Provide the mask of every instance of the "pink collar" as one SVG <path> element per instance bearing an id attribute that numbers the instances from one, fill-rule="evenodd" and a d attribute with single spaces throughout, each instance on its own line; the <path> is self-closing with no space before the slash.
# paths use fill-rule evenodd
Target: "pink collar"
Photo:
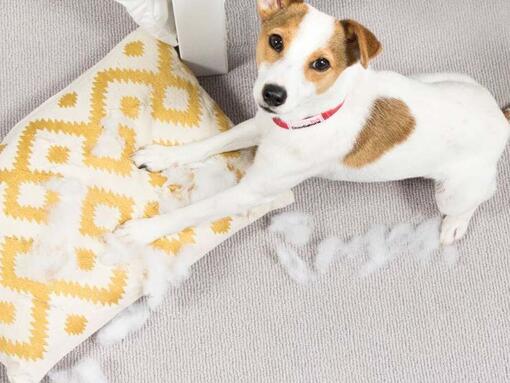
<path id="1" fill-rule="evenodd" d="M 334 108 L 320 114 L 306 118 L 305 119 L 293 122 L 286 122 L 277 117 L 273 118 L 273 122 L 281 128 L 291 130 L 307 128 L 321 123 L 327 120 L 339 111 L 344 104 L 344 100 L 339 105 Z"/>

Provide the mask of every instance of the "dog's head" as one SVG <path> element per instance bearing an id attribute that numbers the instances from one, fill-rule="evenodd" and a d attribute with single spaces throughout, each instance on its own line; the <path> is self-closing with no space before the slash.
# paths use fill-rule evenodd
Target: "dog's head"
<path id="1" fill-rule="evenodd" d="M 268 112 L 282 115 L 291 113 L 332 97 L 338 83 L 350 67 L 357 66 L 367 69 L 368 63 L 381 51 L 381 45 L 373 33 L 357 22 L 350 20 L 338 20 L 315 9 L 301 0 L 257 0 L 259 13 L 262 23 L 262 28 L 257 48 L 258 77 L 254 89 L 255 100 L 260 107 Z"/>

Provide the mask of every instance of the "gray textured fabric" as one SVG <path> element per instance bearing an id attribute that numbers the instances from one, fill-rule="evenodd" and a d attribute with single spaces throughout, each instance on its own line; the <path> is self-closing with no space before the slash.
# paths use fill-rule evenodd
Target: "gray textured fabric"
<path id="1" fill-rule="evenodd" d="M 437 258 L 425 266 L 403 256 L 385 270 L 361 279 L 351 263 L 340 262 L 317 282 L 307 286 L 296 285 L 281 271 L 272 251 L 277 239 L 266 232 L 268 216 L 230 239 L 197 264 L 192 278 L 170 297 L 144 330 L 112 348 L 102 349 L 91 341 L 82 345 L 59 365 L 64 369 L 87 353 L 101 360 L 112 383 L 201 382 L 510 382 L 509 259 L 510 213 L 508 209 L 510 162 L 508 150 L 501 164 L 498 194 L 477 212 L 468 237 L 459 244 L 460 263 L 450 270 Z M 384 52 L 374 66 L 409 73 L 443 71 L 467 72 L 486 85 L 502 105 L 510 101 L 510 2 L 506 0 L 404 1 L 318 0 L 313 4 L 335 15 L 357 19 L 370 26 L 384 44 Z M 0 53 L 0 120 L 3 134 L 18 120 L 98 60 L 135 26 L 112 0 L 3 0 L 0 4 Z M 292 208 L 313 213 L 317 228 L 313 243 L 300 253 L 311 260 L 318 240 L 331 233 L 344 237 L 365 231 L 373 223 L 394 223 L 437 214 L 430 182 L 419 180 L 380 184 L 353 184 L 311 180 L 296 189 L 297 203 Z M 255 75 L 254 46 L 258 26 L 252 0 L 227 1 L 231 72 L 227 75 L 202 80 L 203 85 L 237 123 L 254 112 L 250 88 Z M 0 383 L 6 381 L 0 369 Z"/>

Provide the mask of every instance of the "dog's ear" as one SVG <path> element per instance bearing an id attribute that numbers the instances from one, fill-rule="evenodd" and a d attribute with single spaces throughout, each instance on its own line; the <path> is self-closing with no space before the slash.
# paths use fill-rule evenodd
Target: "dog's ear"
<path id="1" fill-rule="evenodd" d="M 345 35 L 346 52 L 348 65 L 351 65 L 359 61 L 360 61 L 363 67 L 367 68 L 370 61 L 381 52 L 382 48 L 381 44 L 372 32 L 358 22 L 351 20 L 341 20 Z"/>
<path id="2" fill-rule="evenodd" d="M 280 10 L 284 9 L 295 3 L 303 3 L 305 0 L 257 0 L 257 5 L 258 11 L 262 21 L 264 21 L 268 19 Z"/>

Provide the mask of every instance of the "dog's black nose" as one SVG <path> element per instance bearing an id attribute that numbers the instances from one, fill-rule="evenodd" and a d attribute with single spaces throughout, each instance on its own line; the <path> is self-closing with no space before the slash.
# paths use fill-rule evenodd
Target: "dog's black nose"
<path id="1" fill-rule="evenodd" d="M 269 106 L 276 107 L 284 104 L 287 98 L 287 93 L 284 87 L 272 84 L 268 84 L 264 86 L 262 93 L 265 103 Z"/>

